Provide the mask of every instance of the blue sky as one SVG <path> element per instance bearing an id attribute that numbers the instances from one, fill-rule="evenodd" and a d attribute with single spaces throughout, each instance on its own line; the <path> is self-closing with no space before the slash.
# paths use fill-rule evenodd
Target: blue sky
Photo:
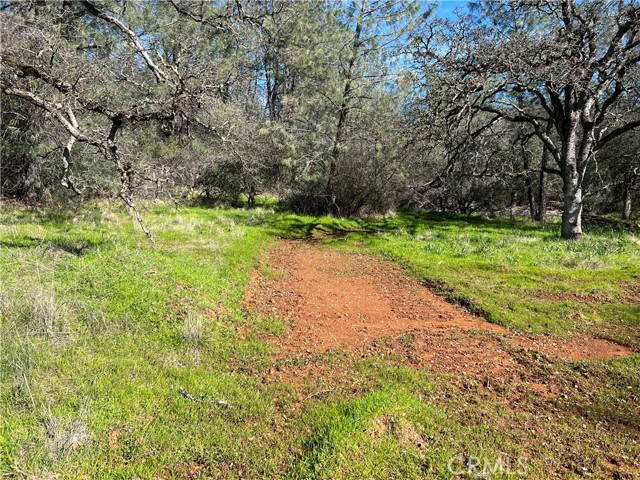
<path id="1" fill-rule="evenodd" d="M 440 3 L 436 11 L 436 14 L 441 17 L 450 18 L 455 18 L 454 10 L 458 8 L 465 9 L 468 3 L 468 0 L 440 0 Z"/>

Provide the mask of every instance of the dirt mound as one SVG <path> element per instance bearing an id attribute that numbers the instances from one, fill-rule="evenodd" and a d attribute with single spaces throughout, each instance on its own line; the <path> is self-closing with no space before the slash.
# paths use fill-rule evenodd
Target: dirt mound
<path id="1" fill-rule="evenodd" d="M 438 297 L 395 265 L 376 257 L 321 248 L 313 244 L 297 241 L 281 241 L 270 255 L 270 266 L 279 273 L 272 275 L 256 275 L 246 292 L 245 307 L 251 311 L 286 319 L 291 324 L 287 334 L 274 340 L 285 353 L 320 353 L 335 349 L 364 353 L 382 339 L 404 336 L 407 343 L 417 342 L 419 346 L 404 350 L 410 363 L 438 365 L 445 369 L 487 371 L 508 370 L 515 360 L 500 346 L 502 341 L 513 342 L 517 347 L 538 351 L 572 360 L 587 359 L 607 359 L 632 354 L 631 350 L 606 340 L 583 336 L 562 340 L 547 336 L 515 335 Z"/>

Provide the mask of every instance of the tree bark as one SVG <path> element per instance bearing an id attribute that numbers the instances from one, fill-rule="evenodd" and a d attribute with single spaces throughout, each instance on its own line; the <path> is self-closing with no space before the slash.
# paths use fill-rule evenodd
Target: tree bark
<path id="1" fill-rule="evenodd" d="M 535 199 L 533 189 L 533 183 L 529 172 L 530 164 L 530 160 L 526 148 L 525 140 L 521 140 L 521 154 L 523 162 L 523 166 L 525 171 L 525 187 L 529 210 L 531 220 L 535 222 L 536 216 L 536 212 Z"/>
<path id="2" fill-rule="evenodd" d="M 632 202 L 631 189 L 627 186 L 625 186 L 623 205 L 623 209 L 622 216 L 624 220 L 629 220 L 631 217 L 632 206 Z"/>
<path id="3" fill-rule="evenodd" d="M 576 169 L 568 165 L 563 176 L 563 185 L 564 205 L 562 219 L 562 238 L 567 239 L 577 239 L 581 236 L 582 232 L 581 220 L 583 204 L 582 193 L 582 181 Z"/>
<path id="4" fill-rule="evenodd" d="M 545 224 L 547 219 L 547 172 L 545 171 L 546 165 L 544 163 L 540 170 L 538 190 L 538 197 L 536 217 L 536 221 L 540 223 Z M 543 157 L 544 160 L 544 154 Z"/>
<path id="5" fill-rule="evenodd" d="M 531 221 L 535 221 L 536 215 L 535 202 L 533 190 L 533 184 L 531 178 L 527 174 L 526 181 L 526 187 L 529 209 Z"/>
<path id="6" fill-rule="evenodd" d="M 563 196 L 564 200 L 561 233 L 561 237 L 565 239 L 578 239 L 582 233 L 581 219 L 583 204 L 582 194 L 583 170 L 590 151 L 583 135 L 579 153 L 578 149 L 578 138 L 580 111 L 573 109 L 571 91 L 568 86 L 565 95 L 568 103 L 566 110 L 573 110 L 565 121 L 560 124 L 559 132 L 562 144 L 561 155 L 559 163 L 563 181 Z"/>
<path id="7" fill-rule="evenodd" d="M 548 174 L 547 171 L 550 154 L 547 144 L 543 142 L 543 149 L 540 169 L 538 191 L 538 198 L 536 216 L 535 220 L 543 224 L 546 223 L 547 217 L 547 178 Z M 547 136 L 551 135 L 553 124 L 550 120 L 547 124 L 546 131 Z"/>

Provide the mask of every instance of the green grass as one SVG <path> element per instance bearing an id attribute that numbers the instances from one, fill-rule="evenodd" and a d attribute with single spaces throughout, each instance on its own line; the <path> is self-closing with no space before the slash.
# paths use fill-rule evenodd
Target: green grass
<path id="1" fill-rule="evenodd" d="M 244 371 L 259 369 L 268 359 L 269 347 L 259 341 L 237 339 L 236 328 L 245 321 L 239 309 L 244 285 L 259 248 L 267 248 L 271 240 L 262 231 L 241 226 L 218 210 L 149 217 L 149 225 L 156 233 L 158 248 L 152 248 L 127 217 L 111 214 L 105 219 L 56 221 L 4 212 L 0 252 L 3 295 L 11 300 L 3 310 L 3 415 L 2 468 L 7 471 L 19 464 L 24 471 L 62 470 L 72 479 L 82 472 L 96 478 L 108 466 L 114 477 L 135 475 L 146 477 L 168 465 L 178 466 L 197 458 L 252 463 L 268 473 L 276 467 L 255 453 L 255 458 L 246 457 L 241 445 L 269 427 L 262 419 L 271 415 L 272 405 L 259 383 Z M 50 416 L 63 422 L 82 421 L 91 436 L 88 447 L 91 457 L 52 451 L 52 432 L 47 432 L 45 421 Z M 46 307 L 60 314 L 50 333 L 39 327 L 40 320 L 30 306 L 34 295 L 53 297 Z M 231 403 L 230 410 L 208 402 L 193 403 L 179 394 L 179 388 Z M 112 452 L 106 441 L 111 430 L 123 431 L 125 447 Z M 67 246 L 79 244 L 87 246 L 81 255 L 69 253 Z"/>
<path id="2" fill-rule="evenodd" d="M 625 300 L 629 285 L 639 283 L 640 245 L 632 233 L 596 230 L 577 243 L 558 241 L 555 226 L 542 229 L 528 224 L 466 217 L 406 213 L 388 220 L 366 221 L 303 217 L 266 210 L 150 207 L 143 214 L 158 243 L 152 247 L 131 219 L 116 207 L 106 205 L 57 214 L 5 208 L 0 213 L 1 328 L 0 399 L 0 472 L 39 478 L 182 478 L 191 474 L 219 478 L 450 478 L 447 462 L 458 454 L 496 458 L 528 456 L 528 475 L 541 479 L 579 464 L 576 454 L 597 472 L 600 450 L 631 462 L 637 453 L 638 423 L 632 412 L 640 389 L 638 356 L 613 362 L 561 363 L 552 367 L 578 383 L 594 378 L 604 386 L 585 397 L 570 395 L 553 425 L 534 434 L 522 426 L 539 423 L 540 412 L 533 408 L 507 409 L 475 392 L 464 391 L 447 377 L 410 369 L 389 358 L 360 359 L 338 354 L 319 359 L 337 372 L 334 378 L 314 380 L 303 393 L 292 385 L 268 383 L 264 377 L 273 364 L 273 349 L 264 336 L 285 334 L 287 325 L 277 318 L 259 318 L 241 311 L 243 291 L 253 268 L 276 276 L 262 256 L 279 236 L 315 237 L 328 247 L 363 250 L 390 257 L 452 299 L 483 312 L 490 319 L 514 329 L 563 334 L 578 330 L 606 335 L 638 348 L 639 304 Z M 571 300 L 557 300 L 546 292 L 575 294 Z M 595 292 L 606 302 L 580 301 Z"/>

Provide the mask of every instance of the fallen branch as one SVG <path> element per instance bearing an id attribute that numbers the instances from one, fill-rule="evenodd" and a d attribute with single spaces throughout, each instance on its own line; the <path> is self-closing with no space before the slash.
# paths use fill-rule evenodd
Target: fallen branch
<path id="1" fill-rule="evenodd" d="M 202 402 L 206 400 L 206 394 L 201 394 L 197 395 L 187 392 L 183 387 L 179 387 L 178 392 L 185 398 L 192 401 L 198 402 Z M 213 403 L 217 405 L 222 406 L 226 408 L 232 408 L 231 404 L 224 400 L 212 400 L 208 403 Z"/>

